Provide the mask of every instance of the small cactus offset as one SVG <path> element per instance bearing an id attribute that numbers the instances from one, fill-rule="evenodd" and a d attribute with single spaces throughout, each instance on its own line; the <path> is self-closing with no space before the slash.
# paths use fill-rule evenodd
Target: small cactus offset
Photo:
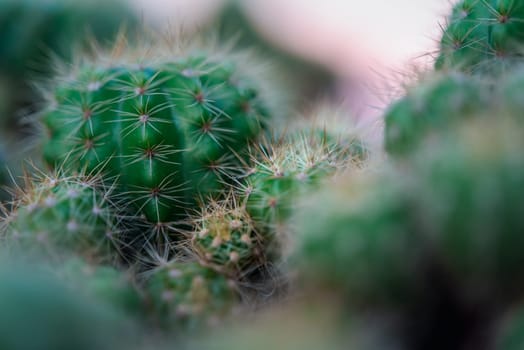
<path id="1" fill-rule="evenodd" d="M 524 40 L 524 3 L 514 0 L 461 0 L 454 7 L 443 34 L 441 41 L 441 52 L 436 61 L 435 65 L 436 69 L 451 68 L 476 73 L 496 73 L 508 70 L 522 59 L 524 52 L 523 48 Z"/>
<path id="2" fill-rule="evenodd" d="M 192 249 L 204 263 L 226 274 L 237 275 L 248 268 L 255 268 L 264 264 L 264 243 L 253 222 L 242 204 L 238 203 L 233 193 L 221 201 L 213 201 L 204 209 L 200 215 L 195 216 L 193 225 L 195 229 L 190 235 Z"/>
<path id="3" fill-rule="evenodd" d="M 117 177 L 117 189 L 149 222 L 160 225 L 182 219 L 190 208 L 195 208 L 198 199 L 218 194 L 235 174 L 249 143 L 255 141 L 264 129 L 268 118 L 268 112 L 257 88 L 256 82 L 244 75 L 235 59 L 216 54 L 168 55 L 151 50 L 160 57 L 139 60 L 140 64 L 126 63 L 125 59 L 117 59 L 107 65 L 96 63 L 81 65 L 64 81 L 58 79 L 52 102 L 42 118 L 49 135 L 44 148 L 45 160 L 52 165 L 65 163 L 66 168 L 102 171 L 108 177 Z"/>
<path id="4" fill-rule="evenodd" d="M 117 225 L 118 221 L 115 209 L 104 192 L 100 179 L 79 175 L 65 176 L 59 173 L 51 175 L 42 174 L 34 178 L 26 178 L 25 188 L 12 203 L 2 219 L 2 238 L 4 246 L 39 252 L 47 251 L 53 255 L 63 251 L 76 252 L 89 258 L 115 260 L 110 256 L 118 250 L 118 243 L 122 233 Z"/>
<path id="5" fill-rule="evenodd" d="M 6 97 L 5 105 L 0 106 L 0 126 L 4 131 L 13 132 L 27 131 L 28 125 L 22 122 L 18 116 L 34 110 L 41 101 L 33 87 L 33 81 L 47 79 L 55 72 L 53 61 L 58 59 L 70 62 L 76 51 L 93 39 L 103 46 L 114 40 L 121 29 L 127 25 L 133 28 L 139 22 L 126 1 L 116 0 L 105 1 L 101 0 L 82 1 L 66 0 L 0 0 L 0 72 L 0 102 L 4 93 Z"/>
<path id="6" fill-rule="evenodd" d="M 149 276 L 145 283 L 146 294 L 149 298 L 154 317 L 165 327 L 178 326 L 183 327 L 187 330 L 198 330 L 203 327 L 216 325 L 222 319 L 230 315 L 239 298 L 234 282 L 210 268 L 203 266 L 195 262 L 186 262 L 170 261 L 148 272 Z"/>
<path id="7" fill-rule="evenodd" d="M 365 147 L 361 139 L 350 137 L 346 140 L 335 135 L 331 135 L 326 129 L 318 128 L 311 129 L 286 136 L 275 144 L 261 145 L 257 151 L 253 152 L 252 159 L 253 166 L 240 186 L 241 197 L 244 198 L 247 211 L 259 226 L 273 225 L 284 222 L 289 216 L 297 195 L 318 186 L 322 180 L 344 168 L 361 166 L 366 156 Z"/>

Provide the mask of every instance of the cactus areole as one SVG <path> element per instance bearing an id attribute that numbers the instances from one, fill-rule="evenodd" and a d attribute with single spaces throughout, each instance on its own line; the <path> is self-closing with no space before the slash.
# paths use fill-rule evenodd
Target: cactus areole
<path id="1" fill-rule="evenodd" d="M 154 224 L 172 222 L 184 216 L 187 209 L 194 207 L 196 200 L 220 192 L 225 182 L 233 176 L 250 142 L 256 139 L 263 129 L 268 114 L 249 79 L 240 76 L 233 63 L 208 59 L 204 57 L 194 57 L 181 60 L 147 66 L 114 65 L 108 68 L 89 66 L 82 67 L 71 77 L 59 82 L 54 91 L 54 100 L 42 120 L 49 134 L 44 146 L 44 156 L 47 163 L 53 167 L 62 166 L 73 171 L 100 172 L 117 184 L 117 190 L 127 202 L 134 205 L 138 213 Z"/>

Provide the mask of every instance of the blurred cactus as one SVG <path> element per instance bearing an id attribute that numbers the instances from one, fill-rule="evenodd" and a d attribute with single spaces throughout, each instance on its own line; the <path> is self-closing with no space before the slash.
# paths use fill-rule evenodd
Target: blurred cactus
<path id="1" fill-rule="evenodd" d="M 191 234 L 191 241 L 192 247 L 201 260 L 228 275 L 239 275 L 242 271 L 264 265 L 264 245 L 263 239 L 257 231 L 254 224 L 242 204 L 238 202 L 233 193 L 224 200 L 210 202 L 200 215 L 195 215 L 193 221 L 194 230 Z"/>
<path id="2" fill-rule="evenodd" d="M 104 303 L 109 307 L 121 312 L 125 315 L 140 317 L 143 311 L 142 302 L 138 289 L 135 285 L 129 272 L 121 271 L 109 265 L 97 265 L 88 263 L 84 260 L 76 257 L 69 257 L 58 263 L 49 265 L 52 273 L 78 293 L 86 296 L 86 298 L 92 298 L 100 303 Z"/>
<path id="3" fill-rule="evenodd" d="M 421 140 L 433 132 L 447 129 L 453 124 L 488 108 L 491 96 L 488 96 L 488 88 L 484 86 L 482 81 L 460 73 L 453 72 L 445 74 L 438 74 L 422 80 L 419 84 L 408 91 L 407 95 L 391 105 L 385 113 L 385 148 L 388 153 L 398 155 L 407 153 L 412 150 L 416 149 Z"/>
<path id="4" fill-rule="evenodd" d="M 8 94 L 4 97 L 10 101 L 1 112 L 0 128 L 14 130 L 22 126 L 18 117 L 17 109 L 25 107 L 31 111 L 39 100 L 31 85 L 33 81 L 46 78 L 54 71 L 53 59 L 58 58 L 62 61 L 70 61 L 75 50 L 93 39 L 102 45 L 113 40 L 125 25 L 132 26 L 137 25 L 137 20 L 125 1 L 116 0 L 105 1 L 101 0 L 89 1 L 61 0 L 0 0 L 0 74 L 0 100 L 2 100 L 2 90 Z"/>
<path id="5" fill-rule="evenodd" d="M 7 350 L 69 350 L 116 349 L 131 348 L 136 345 L 134 333 L 129 323 L 111 310 L 96 303 L 88 298 L 84 298 L 81 293 L 75 293 L 54 279 L 37 273 L 30 267 L 19 268 L 11 262 L 2 264 L 0 275 L 0 307 L 2 311 L 0 315 L 0 348 Z"/>
<path id="6" fill-rule="evenodd" d="M 149 272 L 145 288 L 151 304 L 154 316 L 164 327 L 197 331 L 209 326 L 217 325 L 221 320 L 230 315 L 235 305 L 238 301 L 238 295 L 232 282 L 212 269 L 205 267 L 194 262 L 183 262 L 171 261 L 161 265 Z"/>

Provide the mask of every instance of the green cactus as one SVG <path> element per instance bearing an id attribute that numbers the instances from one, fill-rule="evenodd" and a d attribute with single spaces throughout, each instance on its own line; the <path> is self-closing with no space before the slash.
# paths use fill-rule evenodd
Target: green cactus
<path id="1" fill-rule="evenodd" d="M 470 72 L 491 73 L 498 73 L 522 59 L 524 39 L 524 4 L 514 0 L 461 0 L 454 6 L 441 40 L 441 52 L 436 61 L 435 65 L 436 69 L 451 68 Z"/>
<path id="2" fill-rule="evenodd" d="M 160 225 L 178 220 L 185 216 L 187 209 L 194 208 L 197 199 L 215 195 L 235 173 L 248 144 L 256 139 L 264 128 L 268 114 L 258 91 L 248 75 L 242 75 L 239 62 L 225 57 L 200 54 L 186 57 L 154 58 L 137 66 L 118 61 L 108 65 L 84 64 L 65 81 L 59 81 L 54 91 L 54 99 L 43 119 L 49 135 L 44 147 L 45 161 L 54 166 L 65 162 L 66 168 L 103 171 L 108 177 L 118 178 L 117 191 L 152 223 Z"/>
<path id="3" fill-rule="evenodd" d="M 406 302 L 415 296 L 411 294 L 417 280 L 415 276 L 421 259 L 418 249 L 421 241 L 418 236 L 418 232 L 412 232 L 409 217 L 410 208 L 403 198 L 404 188 L 396 181 L 382 181 L 381 177 L 365 171 L 348 178 L 340 179 L 305 201 L 293 220 L 296 225 L 295 231 L 297 236 L 291 259 L 292 265 L 296 267 L 306 288 L 318 288 L 325 290 L 337 291 L 351 299 L 352 305 L 362 306 L 367 305 L 381 306 Z"/>
<path id="4" fill-rule="evenodd" d="M 34 266 L 20 267 L 12 262 L 3 261 L 0 273 L 0 307 L 2 311 L 0 315 L 0 348 L 4 349 L 31 350 L 68 350 L 72 349 L 83 350 L 99 349 L 104 350 L 123 348 L 133 348 L 139 338 L 134 336 L 134 329 L 127 320 L 111 310 L 71 290 L 55 279 L 35 272 Z"/>
<path id="5" fill-rule="evenodd" d="M 477 303 L 489 305 L 494 300 L 510 303 L 512 299 L 522 297 L 522 275 L 524 239 L 521 234 L 524 227 L 521 210 L 524 206 L 524 163 L 521 156 L 523 128 L 500 113 L 496 122 L 488 116 L 441 134 L 412 156 L 406 168 L 383 176 L 369 186 L 337 184 L 310 201 L 310 205 L 299 217 L 296 259 L 301 270 L 314 281 L 319 278 L 342 289 L 353 303 L 382 301 L 412 304 L 418 297 L 425 298 L 427 276 L 434 276 L 434 282 L 445 276 L 447 281 L 453 284 L 453 292 L 470 305 Z M 439 270 L 439 274 L 431 275 L 427 268 Z M 437 282 L 430 288 L 437 292 Z"/>
<path id="6" fill-rule="evenodd" d="M 253 153 L 252 160 L 253 166 L 240 188 L 241 194 L 245 201 L 246 210 L 261 229 L 267 225 L 271 226 L 284 222 L 290 215 L 296 198 L 299 194 L 314 188 L 325 178 L 344 168 L 361 166 L 367 155 L 363 141 L 357 137 L 350 137 L 334 135 L 321 128 L 310 128 L 312 129 L 295 133 L 272 145 L 262 145 L 257 152 Z"/>
<path id="7" fill-rule="evenodd" d="M 499 350 L 520 350 L 524 345 L 524 314 L 521 306 L 514 310 L 510 311 L 508 315 L 501 319 L 498 326 L 496 337 L 495 348 Z"/>
<path id="8" fill-rule="evenodd" d="M 448 128 L 454 123 L 472 116 L 477 112 L 482 112 L 491 106 L 487 97 L 488 89 L 481 80 L 458 73 L 453 72 L 446 74 L 438 74 L 422 81 L 419 85 L 409 91 L 406 96 L 391 105 L 385 113 L 385 148 L 388 153 L 398 155 L 405 154 L 416 148 L 422 139 L 432 132 Z"/>
<path id="9" fill-rule="evenodd" d="M 413 188 L 413 193 L 417 193 L 417 210 L 413 211 L 421 225 L 422 230 L 449 273 L 469 299 L 482 298 L 488 303 L 499 298 L 506 303 L 519 296 L 524 285 L 522 275 L 524 238 L 521 234 L 524 226 L 521 210 L 524 206 L 524 162 L 521 156 L 523 128 L 520 124 L 499 113 L 496 120 L 487 120 L 468 124 L 458 129 L 435 144 L 430 143 L 428 149 L 415 157 L 417 173 L 423 180 Z"/>
<path id="10" fill-rule="evenodd" d="M 263 242 L 244 206 L 237 202 L 236 197 L 232 193 L 224 201 L 211 201 L 203 211 L 192 219 L 194 230 L 191 235 L 191 245 L 193 250 L 206 265 L 210 265 L 218 271 L 228 274 L 236 275 L 247 269 L 259 266 L 264 264 L 263 249 Z"/>
<path id="11" fill-rule="evenodd" d="M 231 314 L 233 308 L 238 301 L 237 291 L 232 282 L 222 275 L 211 269 L 194 262 L 186 262 L 170 261 L 151 271 L 145 288 L 150 300 L 154 317 L 167 328 L 177 325 L 187 330 L 197 331 L 203 327 L 216 325 L 217 322 Z"/>
<path id="12" fill-rule="evenodd" d="M 113 260 L 112 255 L 116 250 L 121 233 L 116 225 L 117 221 L 114 209 L 108 199 L 98 179 L 79 175 L 65 176 L 57 174 L 47 175 L 43 174 L 39 177 L 26 179 L 25 189 L 20 193 L 2 219 L 2 228 L 1 233 L 6 247 L 39 253 L 44 252 L 54 255 L 64 252 L 76 252 L 88 258 Z"/>

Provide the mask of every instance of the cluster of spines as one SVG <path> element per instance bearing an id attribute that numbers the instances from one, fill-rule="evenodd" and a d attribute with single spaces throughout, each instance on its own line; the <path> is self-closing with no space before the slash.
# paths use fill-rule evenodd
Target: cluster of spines
<path id="1" fill-rule="evenodd" d="M 34 178 L 26 178 L 25 188 L 18 193 L 15 200 L 8 205 L 10 209 L 5 211 L 2 221 L 2 235 L 5 245 L 18 249 L 33 251 L 47 251 L 52 254 L 56 254 L 61 250 L 72 252 L 102 260 L 108 259 L 113 253 L 118 251 L 119 240 L 124 236 L 119 227 L 117 212 L 109 198 L 110 190 L 104 188 L 99 178 L 82 175 L 65 176 L 59 173 L 51 175 L 42 174 Z"/>
<path id="2" fill-rule="evenodd" d="M 190 234 L 190 242 L 192 250 L 196 253 L 203 264 L 211 266 L 226 274 L 238 274 L 246 269 L 254 268 L 264 264 L 263 253 L 263 239 L 258 232 L 256 226 L 245 209 L 244 205 L 238 201 L 234 194 L 230 194 L 226 199 L 219 201 L 211 201 L 202 212 L 194 217 L 193 230 Z"/>
<path id="3" fill-rule="evenodd" d="M 517 0 L 462 0 L 454 6 L 454 8 L 442 35 L 440 52 L 435 65 L 437 69 L 450 68 L 476 73 L 497 73 L 506 69 L 520 60 L 523 54 L 522 44 L 524 40 L 524 5 Z"/>

